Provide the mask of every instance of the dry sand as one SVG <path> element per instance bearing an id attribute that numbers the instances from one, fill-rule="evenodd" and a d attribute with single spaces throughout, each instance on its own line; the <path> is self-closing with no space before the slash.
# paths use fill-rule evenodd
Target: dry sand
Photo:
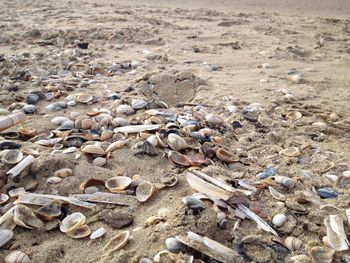
<path id="1" fill-rule="evenodd" d="M 221 1 L 133 1 L 16 1 L 0 1 L 0 53 L 7 56 L 20 54 L 24 52 L 51 54 L 59 47 L 52 45 L 40 45 L 38 40 L 65 38 L 67 45 L 80 38 L 88 42 L 92 61 L 106 65 L 129 60 L 143 61 L 143 67 L 134 74 L 125 74 L 111 78 L 97 76 L 97 83 L 89 86 L 85 91 L 105 98 L 108 90 L 121 91 L 146 74 L 150 73 L 161 97 L 171 105 L 181 102 L 202 103 L 216 107 L 223 106 L 231 102 L 240 107 L 257 101 L 267 108 L 271 105 L 281 105 L 283 110 L 296 109 L 308 113 L 311 108 L 320 117 L 335 111 L 348 126 L 350 109 L 350 73 L 350 1 L 302 0 L 286 1 Z M 191 230 L 231 246 L 234 236 L 232 229 L 236 219 L 231 219 L 228 230 L 220 230 L 216 224 L 216 213 L 210 205 L 199 216 L 192 213 L 181 203 L 181 198 L 193 193 L 182 176 L 177 186 L 157 192 L 151 200 L 135 208 L 100 206 L 100 211 L 112 209 L 135 215 L 134 222 L 128 229 L 144 225 L 146 219 L 165 207 L 170 209 L 169 228 L 161 224 L 149 227 L 134 233 L 132 240 L 123 251 L 114 254 L 110 262 L 136 262 L 143 257 L 152 257 L 165 247 L 164 242 L 166 238 Z M 146 179 L 156 183 L 162 173 L 176 170 L 167 158 L 139 157 L 132 155 L 128 149 L 123 149 L 113 156 L 106 167 L 96 169 L 86 157 L 74 162 L 59 154 L 56 161 L 48 156 L 42 156 L 39 161 L 43 166 L 37 170 L 36 179 L 40 182 L 36 192 L 49 193 L 56 189 L 60 195 L 78 193 L 79 184 L 91 176 L 107 178 L 119 173 L 140 174 Z M 93 242 L 86 240 L 72 240 L 58 230 L 50 231 L 29 230 L 17 227 L 15 231 L 15 238 L 11 245 L 1 250 L 0 254 L 7 254 L 10 249 L 18 248 L 29 254 L 33 262 L 63 263 L 96 262 L 100 260 L 103 246 L 117 232 L 98 220 L 89 224 L 93 230 L 103 225 L 108 232 L 103 239 Z M 325 151 L 333 152 L 345 162 L 350 162 L 349 130 L 337 130 L 317 144 Z M 308 220 L 316 220 L 308 229 L 299 229 L 293 233 L 307 242 L 314 239 L 319 243 L 325 233 L 323 218 L 316 214 L 304 219 L 304 226 L 308 225 Z M 69 111 L 75 110 L 84 112 L 92 109 L 84 105 L 46 116 L 34 115 L 26 125 L 35 127 L 41 133 L 55 128 L 50 122 L 53 116 L 69 116 Z M 47 185 L 45 181 L 56 169 L 67 166 L 73 168 L 75 176 L 67 179 L 60 186 Z M 305 83 L 293 84 L 287 80 L 287 71 L 294 68 L 305 75 Z M 263 205 L 270 200 L 266 192 L 255 200 L 270 219 L 276 208 Z M 51 65 L 46 58 L 44 65 L 40 60 L 28 64 L 29 69 L 36 72 L 43 68 L 60 68 L 55 59 Z M 190 72 L 199 78 L 186 85 L 173 88 L 183 72 Z M 284 104 L 278 89 L 286 89 L 293 93 L 297 100 L 295 104 Z M 240 236 L 256 232 L 254 222 L 245 219 Z M 345 189 L 342 197 L 334 203 L 344 208 L 348 206 L 348 193 Z M 309 133 L 308 127 L 297 130 L 291 129 L 280 137 L 287 141 L 288 134 Z M 281 166 L 281 171 L 293 175 L 294 169 L 287 163 Z M 260 147 L 256 154 L 259 158 L 264 158 L 273 149 L 267 148 L 264 153 Z M 85 212 L 88 220 L 92 220 L 98 212 Z M 19 93 L 24 94 L 32 88 L 24 84 Z M 95 107 L 103 108 L 110 102 L 101 100 Z M 38 29 L 42 36 L 28 36 L 34 29 Z M 5 106 L 6 95 L 0 95 L 0 106 Z M 210 65 L 220 65 L 219 71 L 209 71 Z M 40 102 L 38 108 L 41 113 L 48 103 Z M 262 63 L 270 63 L 273 68 L 261 68 Z M 247 171 L 255 174 L 260 168 L 254 167 Z M 273 141 L 269 138 L 259 143 L 269 142 L 272 148 Z M 303 185 L 296 190 L 304 190 Z"/>

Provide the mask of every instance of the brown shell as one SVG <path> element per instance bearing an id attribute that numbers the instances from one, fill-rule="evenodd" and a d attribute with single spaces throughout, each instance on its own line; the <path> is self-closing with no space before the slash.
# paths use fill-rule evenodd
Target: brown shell
<path id="1" fill-rule="evenodd" d="M 224 162 L 231 163 L 239 161 L 239 158 L 232 153 L 227 150 L 223 148 L 219 148 L 216 152 L 217 158 Z"/>
<path id="2" fill-rule="evenodd" d="M 191 163 L 189 159 L 184 155 L 180 153 L 174 151 L 170 151 L 168 154 L 168 158 L 174 162 L 175 163 L 182 166 L 191 166 Z"/>

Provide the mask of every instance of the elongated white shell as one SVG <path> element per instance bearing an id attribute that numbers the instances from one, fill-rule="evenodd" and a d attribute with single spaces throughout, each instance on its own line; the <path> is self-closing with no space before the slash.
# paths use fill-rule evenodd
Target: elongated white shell
<path id="1" fill-rule="evenodd" d="M 92 233 L 91 232 L 90 239 L 92 240 L 102 237 L 104 234 L 105 236 L 106 230 L 102 227 L 98 229 Z"/>
<path id="2" fill-rule="evenodd" d="M 132 126 L 128 126 L 118 127 L 114 129 L 115 134 L 116 133 L 120 132 L 121 133 L 137 133 L 145 131 L 150 131 L 159 129 L 162 126 L 160 125 L 134 125 Z"/>
<path id="3" fill-rule="evenodd" d="M 14 234 L 12 230 L 4 229 L 0 229 L 0 248 L 4 245 L 11 240 Z"/>
<path id="4" fill-rule="evenodd" d="M 121 148 L 128 143 L 128 140 L 123 140 L 119 141 L 116 141 L 110 144 L 107 148 L 105 152 L 108 153 L 108 152 L 112 152 L 116 150 Z"/>

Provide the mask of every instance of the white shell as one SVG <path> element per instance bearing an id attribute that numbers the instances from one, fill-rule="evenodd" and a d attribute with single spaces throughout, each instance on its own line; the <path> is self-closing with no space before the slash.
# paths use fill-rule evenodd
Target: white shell
<path id="1" fill-rule="evenodd" d="M 92 233 L 91 232 L 90 239 L 92 240 L 102 237 L 104 234 L 105 236 L 106 230 L 102 227 L 98 229 Z"/>
<path id="2" fill-rule="evenodd" d="M 117 109 L 117 112 L 121 114 L 124 114 L 129 115 L 135 113 L 135 111 L 130 105 L 122 104 L 123 105 L 119 105 Z"/>
<path id="3" fill-rule="evenodd" d="M 187 144 L 185 140 L 180 136 L 176 134 L 172 133 L 171 132 L 168 136 L 168 144 L 170 148 L 176 151 L 180 151 L 186 148 L 187 148 Z"/>
<path id="4" fill-rule="evenodd" d="M 17 250 L 10 252 L 6 257 L 5 259 L 7 263 L 30 263 L 31 261 L 28 255 L 21 251 Z"/>
<path id="5" fill-rule="evenodd" d="M 276 182 L 280 184 L 289 189 L 294 188 L 297 182 L 291 178 L 290 177 L 282 176 L 276 176 L 274 177 Z"/>
<path id="6" fill-rule="evenodd" d="M 53 124 L 60 125 L 64 122 L 67 121 L 69 121 L 69 118 L 65 117 L 56 117 L 51 120 L 51 121 Z"/>
<path id="7" fill-rule="evenodd" d="M 224 118 L 222 116 L 214 114 L 209 114 L 205 116 L 206 121 L 211 124 L 222 124 L 224 122 Z"/>
<path id="8" fill-rule="evenodd" d="M 288 249 L 292 251 L 298 250 L 302 247 L 303 243 L 303 241 L 298 238 L 289 236 L 285 240 L 285 244 Z"/>
<path id="9" fill-rule="evenodd" d="M 145 182 L 141 182 L 136 189 L 136 197 L 140 202 L 144 202 L 148 200 L 152 195 L 155 189 L 152 183 L 147 181 L 143 181 Z"/>
<path id="10" fill-rule="evenodd" d="M 16 164 L 22 160 L 23 158 L 23 154 L 20 150 L 16 149 L 11 149 L 13 150 L 6 150 L 5 154 L 2 156 L 2 160 L 4 163 L 11 164 Z"/>
<path id="11" fill-rule="evenodd" d="M 133 99 L 131 103 L 132 108 L 134 108 L 136 110 L 142 109 L 146 107 L 147 106 L 147 102 L 141 99 Z"/>
<path id="12" fill-rule="evenodd" d="M 128 177 L 124 176 L 117 176 L 107 180 L 105 183 L 105 187 L 109 189 L 112 192 L 117 192 L 121 191 L 125 189 L 132 183 L 132 179 Z"/>
<path id="13" fill-rule="evenodd" d="M 273 217 L 272 222 L 272 224 L 278 227 L 284 226 L 282 225 L 286 222 L 287 218 L 284 214 L 277 214 Z"/>
<path id="14" fill-rule="evenodd" d="M 0 229 L 0 248 L 4 245 L 11 240 L 14 234 L 12 230 L 2 229 Z"/>
<path id="15" fill-rule="evenodd" d="M 47 183 L 52 184 L 57 184 L 62 182 L 62 178 L 55 176 L 53 176 L 46 179 Z"/>
<path id="16" fill-rule="evenodd" d="M 327 240 L 330 246 L 334 249 L 338 251 L 343 251 L 348 249 L 349 242 L 345 234 L 342 216 L 340 215 L 329 215 L 331 216 L 325 218 L 324 223 L 326 227 L 327 235 Z"/>
<path id="17" fill-rule="evenodd" d="M 61 222 L 60 227 L 61 232 L 65 233 L 81 226 L 85 224 L 86 218 L 82 213 L 77 212 L 69 215 Z"/>
<path id="18" fill-rule="evenodd" d="M 9 196 L 6 194 L 0 193 L 0 205 L 5 203 L 9 200 Z"/>

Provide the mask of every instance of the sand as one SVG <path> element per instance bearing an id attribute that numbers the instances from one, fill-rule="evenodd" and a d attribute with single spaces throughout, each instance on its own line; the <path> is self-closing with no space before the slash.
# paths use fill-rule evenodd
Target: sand
<path id="1" fill-rule="evenodd" d="M 110 90 L 118 92 L 131 88 L 139 90 L 150 84 L 155 86 L 155 93 L 172 107 L 181 104 L 204 104 L 220 109 L 231 103 L 241 108 L 255 102 L 272 111 L 279 106 L 282 111 L 299 110 L 306 116 L 305 123 L 324 119 L 325 115 L 336 112 L 345 126 L 349 127 L 350 73 L 350 3 L 346 1 L 309 0 L 280 1 L 274 0 L 262 1 L 166 1 L 154 0 L 145 2 L 137 0 L 125 1 L 59 1 L 0 1 L 0 53 L 6 56 L 17 55 L 26 52 L 37 55 L 27 65 L 28 71 L 55 70 L 62 69 L 57 55 L 76 39 L 87 40 L 90 64 L 108 68 L 114 63 L 135 60 L 140 61 L 142 66 L 131 72 L 111 77 L 95 75 L 96 82 L 85 88 L 76 88 L 105 99 Z M 30 230 L 16 227 L 14 240 L 1 250 L 0 254 L 5 255 L 11 250 L 19 249 L 27 253 L 34 262 L 59 262 L 64 263 L 99 262 L 106 242 L 118 232 L 96 218 L 107 209 L 134 215 L 134 224 L 126 229 L 130 230 L 144 225 L 147 218 L 156 214 L 159 209 L 168 208 L 170 214 L 165 222 L 150 226 L 132 233 L 133 238 L 123 250 L 112 254 L 108 262 L 137 262 L 144 257 L 152 258 L 157 253 L 165 248 L 165 239 L 190 230 L 210 237 L 228 246 L 248 234 L 266 234 L 257 230 L 254 222 L 244 219 L 240 232 L 235 234 L 232 229 L 237 219 L 230 219 L 228 229 L 222 230 L 217 226 L 216 213 L 210 202 L 206 202 L 208 208 L 196 215 L 181 202 L 181 198 L 194 192 L 188 185 L 184 177 L 184 169 L 177 167 L 166 158 L 133 155 L 128 149 L 122 149 L 112 156 L 105 167 L 101 168 L 91 165 L 91 159 L 83 155 L 78 161 L 63 155 L 52 156 L 48 154 L 39 157 L 32 171 L 34 177 L 28 176 L 18 184 L 10 183 L 5 187 L 24 186 L 33 180 L 39 182 L 35 192 L 64 194 L 79 193 L 79 184 L 91 177 L 106 179 L 119 174 L 133 175 L 138 174 L 147 180 L 157 182 L 162 174 L 169 172 L 179 172 L 179 182 L 176 186 L 158 191 L 150 200 L 135 207 L 121 207 L 109 205 L 99 205 L 98 211 L 88 211 L 70 207 L 69 212 L 82 211 L 91 222 L 89 226 L 94 230 L 102 226 L 108 231 L 105 237 L 91 243 L 88 239 L 73 240 L 58 231 Z M 249 150 L 257 156 L 259 162 L 246 169 L 246 173 L 253 175 L 261 171 L 266 163 L 264 158 L 288 145 L 289 137 L 312 133 L 308 125 L 279 130 L 274 136 L 259 139 Z M 26 125 L 37 129 L 39 133 L 56 128 L 50 121 L 54 116 L 69 116 L 71 111 L 89 111 L 94 107 L 103 108 L 111 105 L 110 101 L 102 99 L 96 105 L 79 105 L 48 115 L 43 114 L 49 102 L 42 101 L 37 105 L 39 114 L 31 116 Z M 349 130 L 335 127 L 333 132 L 328 133 L 316 143 L 325 152 L 336 155 L 333 159 L 350 162 Z M 322 216 L 314 212 L 307 217 L 301 218 L 296 230 L 285 230 L 307 242 L 314 240 L 320 244 L 325 232 Z M 265 220 L 269 221 L 279 208 L 267 204 L 271 198 L 267 192 L 254 198 L 254 204 L 266 214 Z M 45 180 L 56 170 L 67 166 L 73 169 L 75 175 L 56 185 L 48 185 Z M 294 175 L 300 172 L 300 167 L 287 161 L 279 166 L 279 173 Z M 297 84 L 289 81 L 287 72 L 293 68 L 303 73 L 305 82 Z M 344 209 L 348 206 L 348 189 L 343 189 L 342 196 L 332 203 Z M 319 179 L 299 186 L 295 191 L 310 190 L 314 185 L 324 186 L 324 181 Z M 286 89 L 293 94 L 296 100 L 292 104 L 285 103 L 281 89 Z M 17 94 L 26 94 L 36 86 L 24 81 Z M 0 106 L 6 108 L 8 93 L 2 92 L 0 96 Z M 310 169 L 316 171 L 323 161 L 313 159 Z M 227 172 L 226 168 L 222 165 L 209 172 L 221 174 Z M 227 146 L 232 149 L 237 145 L 233 140 L 228 140 Z M 56 43 L 61 37 L 65 40 L 62 48 Z M 284 262 L 285 256 L 274 260 L 268 262 Z M 306 249 L 296 254 L 307 254 Z M 272 67 L 263 67 L 266 62 Z M 249 124 L 244 132 L 249 133 Z M 286 251 L 282 255 L 291 257 Z"/>

